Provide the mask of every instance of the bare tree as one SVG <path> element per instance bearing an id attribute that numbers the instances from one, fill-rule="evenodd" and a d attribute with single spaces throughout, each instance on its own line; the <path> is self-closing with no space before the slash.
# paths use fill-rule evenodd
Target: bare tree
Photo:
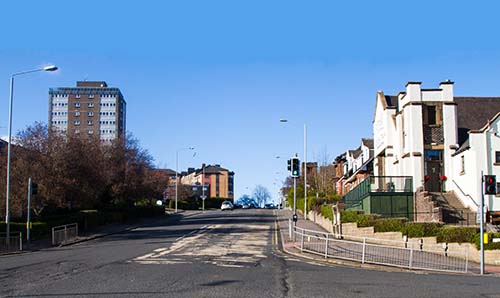
<path id="1" fill-rule="evenodd" d="M 40 123 L 36 123 L 18 133 L 14 142 L 11 169 L 11 209 L 13 217 L 20 217 L 25 213 L 27 185 L 29 176 L 38 184 L 38 193 L 33 199 L 32 207 L 37 215 L 59 208 L 68 209 L 84 209 L 123 206 L 133 206 L 135 202 L 145 199 L 162 198 L 162 190 L 160 186 L 162 179 L 153 169 L 152 158 L 148 152 L 140 147 L 138 141 L 130 135 L 123 139 L 118 139 L 110 145 L 101 143 L 98 138 L 84 139 L 75 136 L 52 133 L 48 133 L 47 125 Z M 4 210 L 5 192 L 5 185 L 0 183 L 0 205 Z M 0 148 L 0 165 L 3 169 L 6 162 L 6 156 L 4 148 Z M 0 178 L 4 182 L 5 176 L 4 171 L 0 171 Z"/>
<path id="2" fill-rule="evenodd" d="M 260 207 L 261 207 L 267 203 L 271 198 L 271 195 L 267 188 L 261 185 L 257 185 L 253 191 L 252 197 L 257 203 Z"/>

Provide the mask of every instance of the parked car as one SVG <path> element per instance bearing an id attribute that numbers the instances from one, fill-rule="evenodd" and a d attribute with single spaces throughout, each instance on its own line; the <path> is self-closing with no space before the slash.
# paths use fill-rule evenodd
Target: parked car
<path id="1" fill-rule="evenodd" d="M 264 208 L 267 209 L 274 209 L 275 208 L 274 204 L 270 203 L 266 203 L 268 204 L 265 204 Z"/>
<path id="2" fill-rule="evenodd" d="M 221 211 L 228 210 L 233 210 L 234 208 L 233 204 L 229 201 L 223 201 L 221 207 Z"/>

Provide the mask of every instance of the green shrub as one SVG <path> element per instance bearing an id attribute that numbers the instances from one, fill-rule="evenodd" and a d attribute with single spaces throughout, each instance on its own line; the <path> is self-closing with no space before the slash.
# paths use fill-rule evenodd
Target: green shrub
<path id="1" fill-rule="evenodd" d="M 345 223 L 346 222 L 356 222 L 359 228 L 360 227 L 366 227 L 375 225 L 375 221 L 378 217 L 377 216 L 372 214 L 370 215 L 366 215 L 361 212 L 363 211 L 349 210 L 343 210 L 345 211 L 341 211 L 341 221 Z"/>
<path id="2" fill-rule="evenodd" d="M 411 222 L 413 223 L 407 223 L 402 227 L 401 232 L 405 235 L 409 237 L 417 238 L 418 237 L 426 237 L 437 236 L 441 227 L 441 225 L 437 223 L 415 223 Z"/>
<path id="3" fill-rule="evenodd" d="M 488 233 L 488 244 L 485 243 L 484 245 L 484 249 L 487 250 L 491 250 L 500 249 L 500 242 L 493 243 L 492 240 L 494 238 L 500 238 L 500 233 Z M 476 233 L 476 235 L 474 235 L 474 242 L 478 251 L 480 248 L 480 233 Z"/>
<path id="4" fill-rule="evenodd" d="M 402 230 L 406 222 L 406 218 L 383 218 L 375 220 L 374 224 L 374 228 L 375 232 L 398 232 Z"/>
<path id="5" fill-rule="evenodd" d="M 443 226 L 438 230 L 437 237 L 437 242 L 444 242 L 449 243 L 453 242 L 462 243 L 474 243 L 474 239 L 477 232 L 477 228 L 463 227 L 455 227 Z"/>
<path id="6" fill-rule="evenodd" d="M 332 205 L 322 205 L 320 211 L 322 215 L 330 220 L 333 220 L 333 214 Z"/>

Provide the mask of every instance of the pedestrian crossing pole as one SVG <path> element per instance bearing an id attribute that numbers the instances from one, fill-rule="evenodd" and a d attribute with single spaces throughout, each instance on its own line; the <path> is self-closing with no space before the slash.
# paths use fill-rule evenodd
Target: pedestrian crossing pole
<path id="1" fill-rule="evenodd" d="M 293 178 L 294 184 L 294 196 L 293 213 L 293 221 L 295 226 L 297 221 L 298 220 L 297 213 L 297 207 L 296 190 L 296 182 L 297 178 L 295 177 Z"/>
<path id="2" fill-rule="evenodd" d="M 480 212 L 480 274 L 483 275 L 484 273 L 484 244 L 484 197 L 485 191 L 481 191 Z M 481 176 L 482 182 L 481 184 L 483 185 L 485 181 L 485 178 L 483 174 L 483 171 L 481 171 Z"/>

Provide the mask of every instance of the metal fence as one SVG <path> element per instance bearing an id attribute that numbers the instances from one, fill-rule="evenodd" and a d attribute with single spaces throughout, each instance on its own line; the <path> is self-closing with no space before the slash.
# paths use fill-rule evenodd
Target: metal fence
<path id="1" fill-rule="evenodd" d="M 458 251 L 449 251 L 448 245 L 432 244 L 422 244 L 411 242 L 398 241 L 360 237 L 341 235 L 337 235 L 304 229 L 298 227 L 290 228 L 289 233 L 285 238 L 292 242 L 295 247 L 303 252 L 308 252 L 314 254 L 320 255 L 326 258 L 335 258 L 367 263 L 413 269 L 449 272 L 467 273 L 468 269 L 468 250 Z"/>
<path id="2" fill-rule="evenodd" d="M 74 223 L 70 224 L 53 227 L 52 230 L 52 245 L 56 245 L 64 243 L 68 241 L 77 237 L 78 235 L 78 225 L 77 223 Z"/>
<path id="3" fill-rule="evenodd" d="M 8 235 L 5 233 L 0 233 L 0 253 L 3 252 L 22 251 L 23 249 L 22 236 L 22 232 L 11 232 L 9 237 L 5 237 Z"/>

